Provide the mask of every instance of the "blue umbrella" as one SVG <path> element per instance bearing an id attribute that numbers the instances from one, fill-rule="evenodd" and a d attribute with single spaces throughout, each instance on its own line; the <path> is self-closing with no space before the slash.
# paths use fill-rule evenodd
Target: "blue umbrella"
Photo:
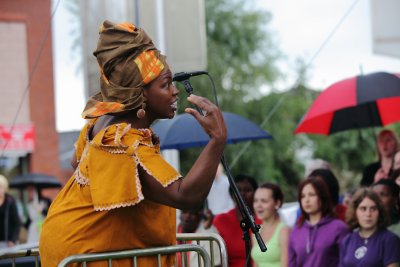
<path id="1" fill-rule="evenodd" d="M 180 114 L 169 120 L 161 120 L 156 122 L 152 127 L 155 133 L 159 136 L 161 149 L 177 149 L 179 150 L 192 147 L 198 147 L 206 145 L 209 141 L 209 137 L 200 125 L 192 115 L 184 113 L 185 114 Z M 252 122 L 236 114 L 225 112 L 223 112 L 224 119 L 227 126 L 228 135 L 227 139 L 227 143 L 235 143 L 245 141 L 264 139 L 272 139 L 272 136 L 267 132 Z"/>

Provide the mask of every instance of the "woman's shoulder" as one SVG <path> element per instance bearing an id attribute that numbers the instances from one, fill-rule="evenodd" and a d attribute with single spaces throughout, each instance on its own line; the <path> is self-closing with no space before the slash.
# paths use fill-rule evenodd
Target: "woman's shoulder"
<path id="1" fill-rule="evenodd" d="M 280 231 L 284 231 L 292 229 L 281 219 L 280 219 L 276 229 Z"/>
<path id="2" fill-rule="evenodd" d="M 127 147 L 132 145 L 136 142 L 141 142 L 145 144 L 152 144 L 155 138 L 155 134 L 150 128 L 146 128 L 140 129 L 132 128 L 130 124 L 124 122 L 122 123 L 112 124 L 105 127 L 96 133 L 91 142 L 91 144 L 96 146 L 117 147 Z"/>
<path id="3" fill-rule="evenodd" d="M 358 233 L 359 232 L 354 231 L 350 231 L 349 233 L 344 236 L 340 243 L 340 245 L 347 246 L 348 246 L 349 242 L 353 242 L 352 241 L 357 239 L 359 238 Z"/>
<path id="4" fill-rule="evenodd" d="M 326 216 L 323 220 L 325 221 L 325 224 L 327 224 L 331 226 L 344 227 L 342 226 L 347 227 L 347 224 L 342 220 L 334 216 L 328 216 L 330 215 Z"/>
<path id="5" fill-rule="evenodd" d="M 390 243 L 395 242 L 399 244 L 400 246 L 400 239 L 396 234 L 389 230 L 385 228 L 378 231 L 377 236 L 380 240 L 381 239 L 385 240 L 385 244 L 386 242 Z"/>
<path id="6" fill-rule="evenodd" d="M 282 222 L 280 222 L 277 229 L 279 232 L 278 231 L 279 237 L 285 237 L 289 236 L 292 230 L 290 227 Z"/>
<path id="7" fill-rule="evenodd" d="M 299 224 L 300 223 L 296 223 L 293 227 L 291 231 L 291 235 L 295 235 L 300 233 L 306 230 L 307 228 L 307 227 L 304 221 L 303 223 Z"/>
<path id="8" fill-rule="evenodd" d="M 7 193 L 5 193 L 5 199 L 6 201 L 4 202 L 10 205 L 15 205 L 16 203 L 16 202 L 15 198 L 11 195 Z"/>
<path id="9" fill-rule="evenodd" d="M 343 221 L 340 219 L 336 218 L 332 218 L 330 222 L 328 223 L 329 227 L 333 229 L 334 230 L 342 232 L 349 232 L 349 228 L 347 224 Z"/>

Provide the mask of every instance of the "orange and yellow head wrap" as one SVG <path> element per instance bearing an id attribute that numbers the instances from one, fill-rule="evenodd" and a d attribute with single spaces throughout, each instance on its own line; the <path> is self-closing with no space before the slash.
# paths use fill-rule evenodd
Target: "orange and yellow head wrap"
<path id="1" fill-rule="evenodd" d="M 97 48 L 94 52 L 98 62 L 101 75 L 100 82 L 101 90 L 89 99 L 82 114 L 82 118 L 93 118 L 108 114 L 117 114 L 125 111 L 138 109 L 142 106 L 145 100 L 143 93 L 143 87 L 159 76 L 162 70 L 168 68 L 165 58 L 156 48 L 147 34 L 141 28 L 136 28 L 133 24 L 127 23 L 116 24 L 109 21 L 104 21 L 100 29 Z"/>

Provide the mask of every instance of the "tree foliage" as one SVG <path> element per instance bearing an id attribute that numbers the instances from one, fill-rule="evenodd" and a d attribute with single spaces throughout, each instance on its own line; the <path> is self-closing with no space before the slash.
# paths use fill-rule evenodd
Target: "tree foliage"
<path id="1" fill-rule="evenodd" d="M 255 174 L 258 179 L 263 182 L 267 181 L 280 184 L 288 200 L 292 200 L 295 198 L 297 185 L 304 175 L 304 168 L 301 162 L 297 156 L 297 152 L 304 145 L 303 136 L 294 136 L 293 131 L 310 104 L 312 98 L 317 92 L 300 87 L 287 92 L 273 92 L 268 95 L 252 101 L 246 105 L 246 116 L 253 121 L 261 125 L 267 116 L 272 114 L 264 128 L 274 136 L 273 140 L 256 141 L 251 144 L 252 150 L 248 149 L 243 155 L 236 166 L 232 168 L 236 173 L 242 170 L 247 170 Z M 236 155 L 236 148 L 228 146 L 226 151 L 232 151 L 229 155 Z M 277 107 L 273 114 L 270 112 Z"/>
<path id="2" fill-rule="evenodd" d="M 277 69 L 273 65 L 279 53 L 270 36 L 262 25 L 266 25 L 272 16 L 267 12 L 257 10 L 250 4 L 254 1 L 234 0 L 205 0 L 208 61 L 208 71 L 212 76 L 216 85 L 218 92 L 219 101 L 222 109 L 233 106 L 237 107 L 243 105 L 243 101 L 246 97 L 259 95 L 259 86 L 272 82 L 278 75 Z M 204 79 L 198 83 L 194 82 L 197 93 L 212 98 L 210 83 Z"/>

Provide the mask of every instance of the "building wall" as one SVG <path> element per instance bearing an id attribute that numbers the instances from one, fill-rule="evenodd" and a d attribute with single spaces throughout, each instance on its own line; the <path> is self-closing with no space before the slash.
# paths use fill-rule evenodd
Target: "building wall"
<path id="1" fill-rule="evenodd" d="M 3 125 L 7 125 L 15 119 L 17 124 L 26 124 L 30 123 L 29 101 L 29 92 L 27 92 L 26 97 L 23 97 L 28 81 L 28 67 L 26 25 L 24 22 L 14 21 L 0 21 L 0 39 L 5 41 L 0 43 L 0 72 L 4 78 L 0 87 L 5 89 L 1 89 L 0 105 L 1 109 L 0 124 Z M 18 108 L 19 107 L 18 117 L 15 118 Z"/>
<path id="2" fill-rule="evenodd" d="M 29 159 L 29 172 L 36 172 L 43 173 L 55 176 L 61 180 L 61 174 L 58 157 L 58 136 L 56 132 L 55 118 L 54 95 L 53 67 L 52 58 L 52 39 L 50 26 L 51 14 L 51 0 L 0 0 L 0 22 L 14 22 L 25 23 L 27 46 L 27 57 L 28 79 L 31 74 L 30 87 L 28 96 L 30 120 L 35 126 L 35 148 Z M 41 52 L 40 57 L 34 73 L 31 72 L 39 54 Z M 0 83 L 0 92 L 13 89 L 2 87 Z M 40 51 L 40 48 L 46 35 L 43 49 Z"/>

